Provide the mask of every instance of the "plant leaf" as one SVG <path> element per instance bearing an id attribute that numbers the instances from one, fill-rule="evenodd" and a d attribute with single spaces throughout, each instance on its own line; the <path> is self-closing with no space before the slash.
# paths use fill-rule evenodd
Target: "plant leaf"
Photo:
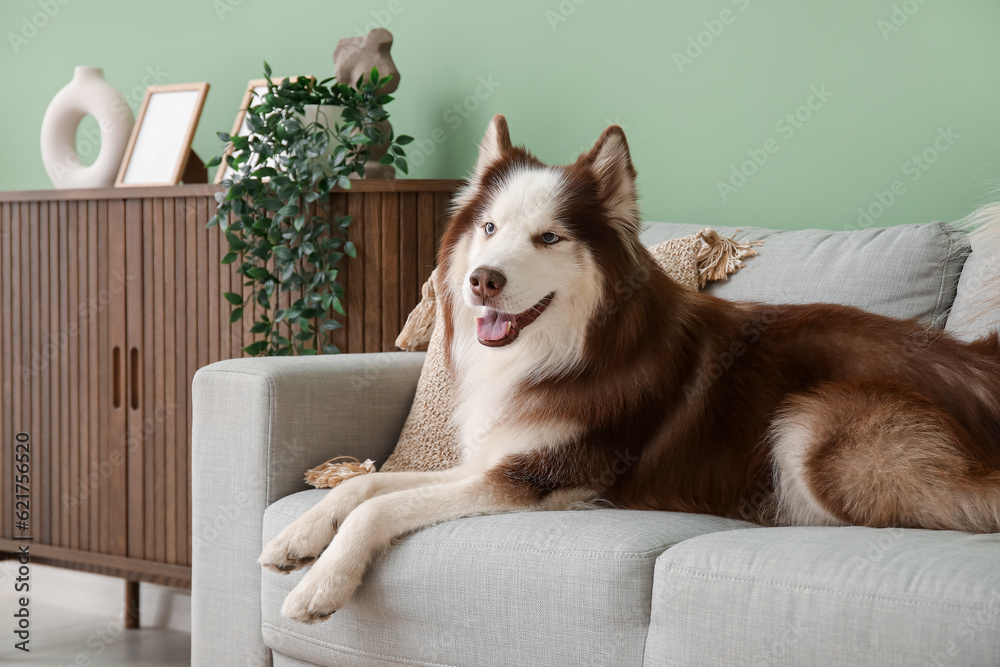
<path id="1" fill-rule="evenodd" d="M 283 206 L 283 202 L 279 199 L 271 197 L 272 198 L 263 198 L 257 202 L 257 206 L 271 211 L 277 211 Z"/>
<path id="2" fill-rule="evenodd" d="M 241 306 L 245 303 L 243 297 L 237 294 L 230 292 L 224 292 L 223 295 L 226 300 L 231 304 L 237 306 Z"/>
<path id="3" fill-rule="evenodd" d="M 243 348 L 243 351 L 249 356 L 258 356 L 266 350 L 268 343 L 264 340 L 257 341 Z"/>

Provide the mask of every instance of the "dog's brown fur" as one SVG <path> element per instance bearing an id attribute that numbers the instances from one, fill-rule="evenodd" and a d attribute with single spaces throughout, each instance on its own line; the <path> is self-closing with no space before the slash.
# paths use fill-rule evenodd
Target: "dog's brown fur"
<path id="1" fill-rule="evenodd" d="M 524 421 L 542 421 L 561 416 L 585 426 L 583 435 L 562 447 L 510 456 L 488 472 L 493 481 L 537 502 L 558 489 L 585 488 L 623 508 L 702 512 L 766 523 L 827 523 L 960 529 L 991 532 L 1000 530 L 1000 352 L 996 334 L 968 345 L 912 321 L 900 321 L 839 305 L 769 305 L 734 303 L 684 289 L 665 276 L 639 242 L 634 190 L 631 203 L 610 200 L 623 189 L 594 172 L 593 159 L 604 141 L 625 138 L 618 127 L 610 127 L 589 154 L 562 170 L 569 184 L 562 219 L 587 246 L 604 272 L 605 308 L 592 319 L 581 363 L 558 377 L 524 380 L 511 409 Z M 504 155 L 481 172 L 446 230 L 438 263 L 447 274 L 450 258 L 508 172 L 521 165 L 542 165 L 528 151 L 510 144 L 505 122 L 499 123 Z M 449 346 L 453 332 L 451 295 L 442 295 Z M 626 160 L 610 178 L 635 180 L 631 160 Z"/>

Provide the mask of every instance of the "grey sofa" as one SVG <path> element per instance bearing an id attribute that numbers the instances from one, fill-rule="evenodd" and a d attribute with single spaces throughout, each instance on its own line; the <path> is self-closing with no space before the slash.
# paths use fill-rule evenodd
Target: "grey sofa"
<path id="1" fill-rule="evenodd" d="M 714 516 L 616 510 L 509 514 L 452 521 L 408 535 L 376 562 L 350 604 L 325 622 L 309 626 L 287 621 L 278 612 L 284 597 L 302 577 L 262 572 L 255 561 L 263 544 L 325 493 L 305 488 L 302 471 L 337 454 L 385 461 L 410 408 L 423 357 L 419 352 L 301 358 L 230 360 L 201 369 L 194 382 L 193 503 L 193 664 L 198 666 L 405 665 L 481 667 L 495 665 L 694 667 L 700 665 L 1000 665 L 1000 535 L 868 528 L 765 528 Z M 782 302 L 839 301 L 896 317 L 917 318 L 970 337 L 986 326 L 968 297 L 997 263 L 971 247 L 967 234 L 938 223 L 840 232 L 744 229 L 739 236 L 766 240 L 762 252 L 732 279 L 709 288 L 730 299 Z M 644 233 L 647 244 L 694 232 L 695 226 L 651 224 Z"/>

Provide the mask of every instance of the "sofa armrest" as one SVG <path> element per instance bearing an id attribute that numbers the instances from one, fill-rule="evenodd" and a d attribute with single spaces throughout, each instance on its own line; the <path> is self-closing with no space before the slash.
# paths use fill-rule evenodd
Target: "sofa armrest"
<path id="1" fill-rule="evenodd" d="M 417 353 L 378 353 L 286 358 L 238 359 L 220 362 L 200 369 L 193 380 L 192 487 L 192 665 L 269 665 L 270 656 L 261 639 L 260 568 L 256 562 L 261 548 L 263 511 L 277 499 L 306 488 L 303 478 L 305 470 L 335 456 L 346 455 L 383 462 L 393 449 L 410 408 L 425 354 Z"/>

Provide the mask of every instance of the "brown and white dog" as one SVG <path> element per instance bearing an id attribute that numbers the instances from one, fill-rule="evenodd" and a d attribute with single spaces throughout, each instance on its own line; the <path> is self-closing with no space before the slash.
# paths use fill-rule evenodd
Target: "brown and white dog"
<path id="1" fill-rule="evenodd" d="M 623 508 L 710 513 L 768 524 L 897 526 L 993 532 L 1000 530 L 1000 349 L 996 333 L 969 345 L 937 332 L 914 336 L 915 325 L 842 306 L 732 303 L 682 288 L 661 272 L 640 242 L 635 173 L 622 129 L 610 126 L 590 151 L 568 166 L 548 167 L 511 142 L 504 117 L 496 116 L 486 133 L 473 177 L 459 196 L 439 253 L 439 304 L 444 310 L 446 350 L 458 384 L 456 414 L 465 451 L 462 463 L 450 471 L 378 473 L 352 478 L 335 489 L 266 545 L 259 563 L 283 573 L 316 562 L 283 604 L 285 617 L 311 623 L 331 615 L 350 598 L 372 558 L 398 536 L 451 518 L 502 512 L 585 508 L 599 501 Z"/>

